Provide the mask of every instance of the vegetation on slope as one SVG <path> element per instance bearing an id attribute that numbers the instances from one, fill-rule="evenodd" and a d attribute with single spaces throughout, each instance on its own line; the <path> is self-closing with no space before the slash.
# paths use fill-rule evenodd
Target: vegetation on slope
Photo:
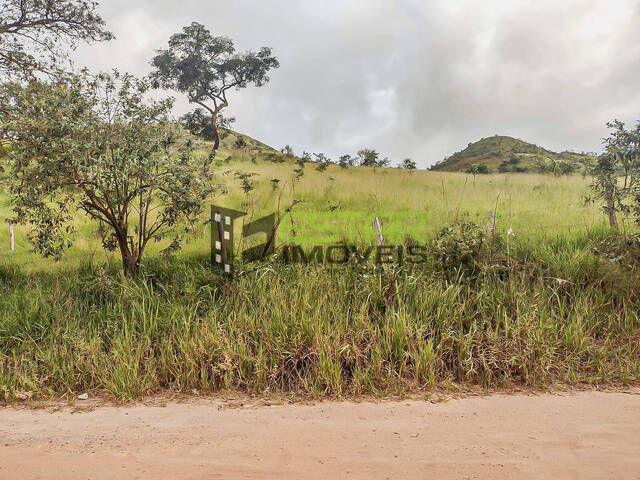
<path id="1" fill-rule="evenodd" d="M 585 172 L 595 161 L 595 156 L 589 154 L 569 152 L 556 153 L 535 145 L 512 137 L 495 135 L 470 144 L 463 150 L 454 154 L 433 166 L 431 170 L 442 171 L 467 171 L 475 165 L 486 165 L 488 172 L 505 172 L 571 173 L 578 171 Z"/>

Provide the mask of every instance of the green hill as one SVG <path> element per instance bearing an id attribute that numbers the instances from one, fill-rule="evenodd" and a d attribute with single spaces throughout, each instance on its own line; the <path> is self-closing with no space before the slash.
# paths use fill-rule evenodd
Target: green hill
<path id="1" fill-rule="evenodd" d="M 218 160 L 224 160 L 230 156 L 237 160 L 255 157 L 257 159 L 266 159 L 272 155 L 283 156 L 280 152 L 272 147 L 251 137 L 229 129 L 221 129 L 221 141 L 217 156 Z M 196 145 L 206 151 L 210 150 L 213 144 L 212 142 L 200 139 L 196 139 Z"/>
<path id="2" fill-rule="evenodd" d="M 465 171 L 473 165 L 486 165 L 489 172 L 530 172 L 569 173 L 583 170 L 594 162 L 595 156 L 587 154 L 570 152 L 568 151 L 557 153 L 513 137 L 496 135 L 492 137 L 484 138 L 474 143 L 470 143 L 465 149 L 454 154 L 433 166 L 430 170 L 443 171 Z"/>

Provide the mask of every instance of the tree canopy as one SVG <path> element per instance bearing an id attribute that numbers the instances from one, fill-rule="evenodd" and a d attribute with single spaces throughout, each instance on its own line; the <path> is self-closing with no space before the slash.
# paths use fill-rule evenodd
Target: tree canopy
<path id="1" fill-rule="evenodd" d="M 152 61 L 153 71 L 151 75 L 155 86 L 178 91 L 186 95 L 189 102 L 199 105 L 201 109 L 199 114 L 189 116 L 193 124 L 194 119 L 200 120 L 200 131 L 202 135 L 214 141 L 213 152 L 219 148 L 220 140 L 219 132 L 221 111 L 229 105 L 228 90 L 244 88 L 250 85 L 262 86 L 269 81 L 268 72 L 280 66 L 269 47 L 263 47 L 256 52 L 237 53 L 233 40 L 222 36 L 213 36 L 207 28 L 199 23 L 195 22 L 170 37 L 167 49 L 159 50 Z M 208 119 L 203 118 L 206 110 Z"/>
<path id="2" fill-rule="evenodd" d="M 63 60 L 67 58 L 68 49 L 74 49 L 79 42 L 95 42 L 113 39 L 113 35 L 105 29 L 105 22 L 96 12 L 97 2 L 88 0 L 3 0 L 0 6 L 0 75 L 15 77 L 28 77 L 39 71 L 50 71 Z"/>
<path id="3" fill-rule="evenodd" d="M 145 97 L 150 87 L 147 81 L 115 72 L 96 76 L 87 74 L 63 76 L 49 82 L 33 81 L 25 86 L 16 82 L 5 84 L 0 92 L 10 108 L 0 124 L 5 137 L 11 140 L 10 167 L 11 183 L 16 219 L 32 226 L 31 239 L 36 250 L 46 256 L 59 256 L 71 243 L 73 230 L 71 222 L 73 212 L 80 211 L 98 222 L 103 244 L 107 249 L 119 249 L 125 273 L 135 278 L 144 252 L 150 241 L 166 240 L 168 251 L 178 248 L 183 234 L 189 230 L 202 213 L 205 200 L 219 188 L 214 183 L 210 162 L 203 162 L 194 157 L 190 143 L 168 117 L 173 99 L 147 101 Z"/>

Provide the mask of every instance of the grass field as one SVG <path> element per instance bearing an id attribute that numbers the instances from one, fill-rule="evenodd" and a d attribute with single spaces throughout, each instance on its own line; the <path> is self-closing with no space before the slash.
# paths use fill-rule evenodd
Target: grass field
<path id="1" fill-rule="evenodd" d="M 592 247 L 609 235 L 604 216 L 596 206 L 584 206 L 588 177 L 515 174 L 474 176 L 458 173 L 331 167 L 320 173 L 310 163 L 292 190 L 293 162 L 266 162 L 259 153 L 233 151 L 227 142 L 217 158 L 233 157 L 220 168 L 220 179 L 228 182 L 232 192 L 214 202 L 249 212 L 248 219 L 273 212 L 280 202 L 282 212 L 295 199 L 304 201 L 293 209 L 294 224 L 284 215 L 279 241 L 306 245 L 338 243 L 374 244 L 373 217 L 380 217 L 387 243 L 417 243 L 429 247 L 429 262 L 417 266 L 353 264 L 332 268 L 320 265 L 283 265 L 277 261 L 242 266 L 233 280 L 210 271 L 208 227 L 201 226 L 173 259 L 161 259 L 158 246 L 147 254 L 142 279 L 134 283 L 121 276 L 118 259 L 103 252 L 93 225 L 78 217 L 75 246 L 58 262 L 31 254 L 24 227 L 17 228 L 17 251 L 8 252 L 8 228 L 2 226 L 0 240 L 0 399 L 61 397 L 86 391 L 134 399 L 160 391 L 213 392 L 226 389 L 257 393 L 286 393 L 320 396 L 413 394 L 437 387 L 475 385 L 494 387 L 517 384 L 543 388 L 553 383 L 588 384 L 636 383 L 640 375 L 640 285 L 636 273 L 591 253 Z M 497 215 L 495 240 L 486 240 L 471 270 L 455 264 L 466 233 L 457 232 L 454 244 L 433 242 L 444 225 L 472 221 L 484 232 L 489 209 Z M 229 169 L 253 172 L 254 189 L 245 196 Z M 7 215 L 10 200 L 3 195 L 0 214 Z M 281 180 L 278 190 L 271 189 L 272 178 Z"/>
<path id="2" fill-rule="evenodd" d="M 228 152 L 233 154 L 231 162 L 220 166 L 219 180 L 228 184 L 231 190 L 230 194 L 214 200 L 216 204 L 249 212 L 245 222 L 276 211 L 279 203 L 283 212 L 295 198 L 302 201 L 294 210 L 296 237 L 292 237 L 290 220 L 283 221 L 279 238 L 280 242 L 294 241 L 302 245 L 327 244 L 344 241 L 370 243 L 375 240 L 371 221 L 377 216 L 381 219 L 385 236 L 389 242 L 400 243 L 408 236 L 422 243 L 428 242 L 439 229 L 464 217 L 481 224 L 489 223 L 487 213 L 490 209 L 496 216 L 498 229 L 504 232 L 511 228 L 520 241 L 532 245 L 562 244 L 571 249 L 583 247 L 591 235 L 605 232 L 606 220 L 596 206 L 585 206 L 584 198 L 589 192 L 589 179 L 581 176 L 554 176 L 538 174 L 515 175 L 503 174 L 473 176 L 462 173 L 375 169 L 362 167 L 346 169 L 331 165 L 325 172 L 317 172 L 313 163 L 307 165 L 304 176 L 292 188 L 294 167 L 291 161 L 276 163 L 259 160 L 253 164 L 250 153 Z M 105 259 L 93 224 L 79 216 L 76 225 L 78 232 L 74 245 L 62 263 L 32 255 L 25 228 L 17 227 L 16 252 L 2 259 L 10 264 L 45 270 L 93 259 Z M 184 253 L 206 255 L 209 249 L 209 231 L 204 227 L 185 242 Z M 230 173 L 237 170 L 256 173 L 252 179 L 255 189 L 246 195 L 241 191 L 239 181 Z M 0 205 L 0 216 L 9 216 L 9 198 L 3 195 Z M 281 180 L 278 189 L 273 191 L 271 184 L 273 177 Z M 8 244 L 8 226 L 4 228 L 4 249 Z M 223 150 L 217 157 L 224 158 L 229 154 Z"/>

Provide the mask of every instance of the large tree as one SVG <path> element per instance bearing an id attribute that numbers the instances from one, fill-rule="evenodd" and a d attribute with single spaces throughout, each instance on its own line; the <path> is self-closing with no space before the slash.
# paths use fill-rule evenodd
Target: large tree
<path id="1" fill-rule="evenodd" d="M 62 60 L 67 58 L 68 50 L 76 47 L 80 41 L 93 42 L 113 39 L 113 35 L 104 29 L 105 21 L 96 13 L 97 3 L 89 0 L 1 0 L 0 5 L 0 76 L 4 75 L 28 77 L 37 71 L 50 71 Z"/>
<path id="2" fill-rule="evenodd" d="M 193 128 L 193 119 L 200 119 L 200 132 L 214 141 L 213 152 L 219 148 L 220 140 L 219 128 L 222 110 L 228 106 L 228 90 L 244 88 L 251 84 L 260 87 L 269 81 L 268 72 L 279 65 L 270 48 L 264 47 L 256 52 L 237 52 L 232 40 L 226 37 L 214 36 L 201 24 L 195 22 L 170 37 L 168 48 L 159 51 L 152 61 L 153 70 L 152 77 L 156 86 L 176 90 L 187 95 L 188 101 L 202 107 L 188 117 Z"/>
<path id="3" fill-rule="evenodd" d="M 74 212 L 82 212 L 98 223 L 104 247 L 120 251 L 125 274 L 136 279 L 141 259 L 149 242 L 164 240 L 170 250 L 177 248 L 184 234 L 189 232 L 202 213 L 206 200 L 216 189 L 210 164 L 194 156 L 189 141 L 169 119 L 172 99 L 149 101 L 144 98 L 150 87 L 147 81 L 114 72 L 93 77 L 86 73 L 61 77 L 49 82 L 33 81 L 26 85 L 15 83 L 4 85 L 0 93 L 11 107 L 0 122 L 5 138 L 11 139 L 10 168 L 11 188 L 17 220 L 32 225 L 31 239 L 36 250 L 46 256 L 59 256 L 70 245 Z"/>

